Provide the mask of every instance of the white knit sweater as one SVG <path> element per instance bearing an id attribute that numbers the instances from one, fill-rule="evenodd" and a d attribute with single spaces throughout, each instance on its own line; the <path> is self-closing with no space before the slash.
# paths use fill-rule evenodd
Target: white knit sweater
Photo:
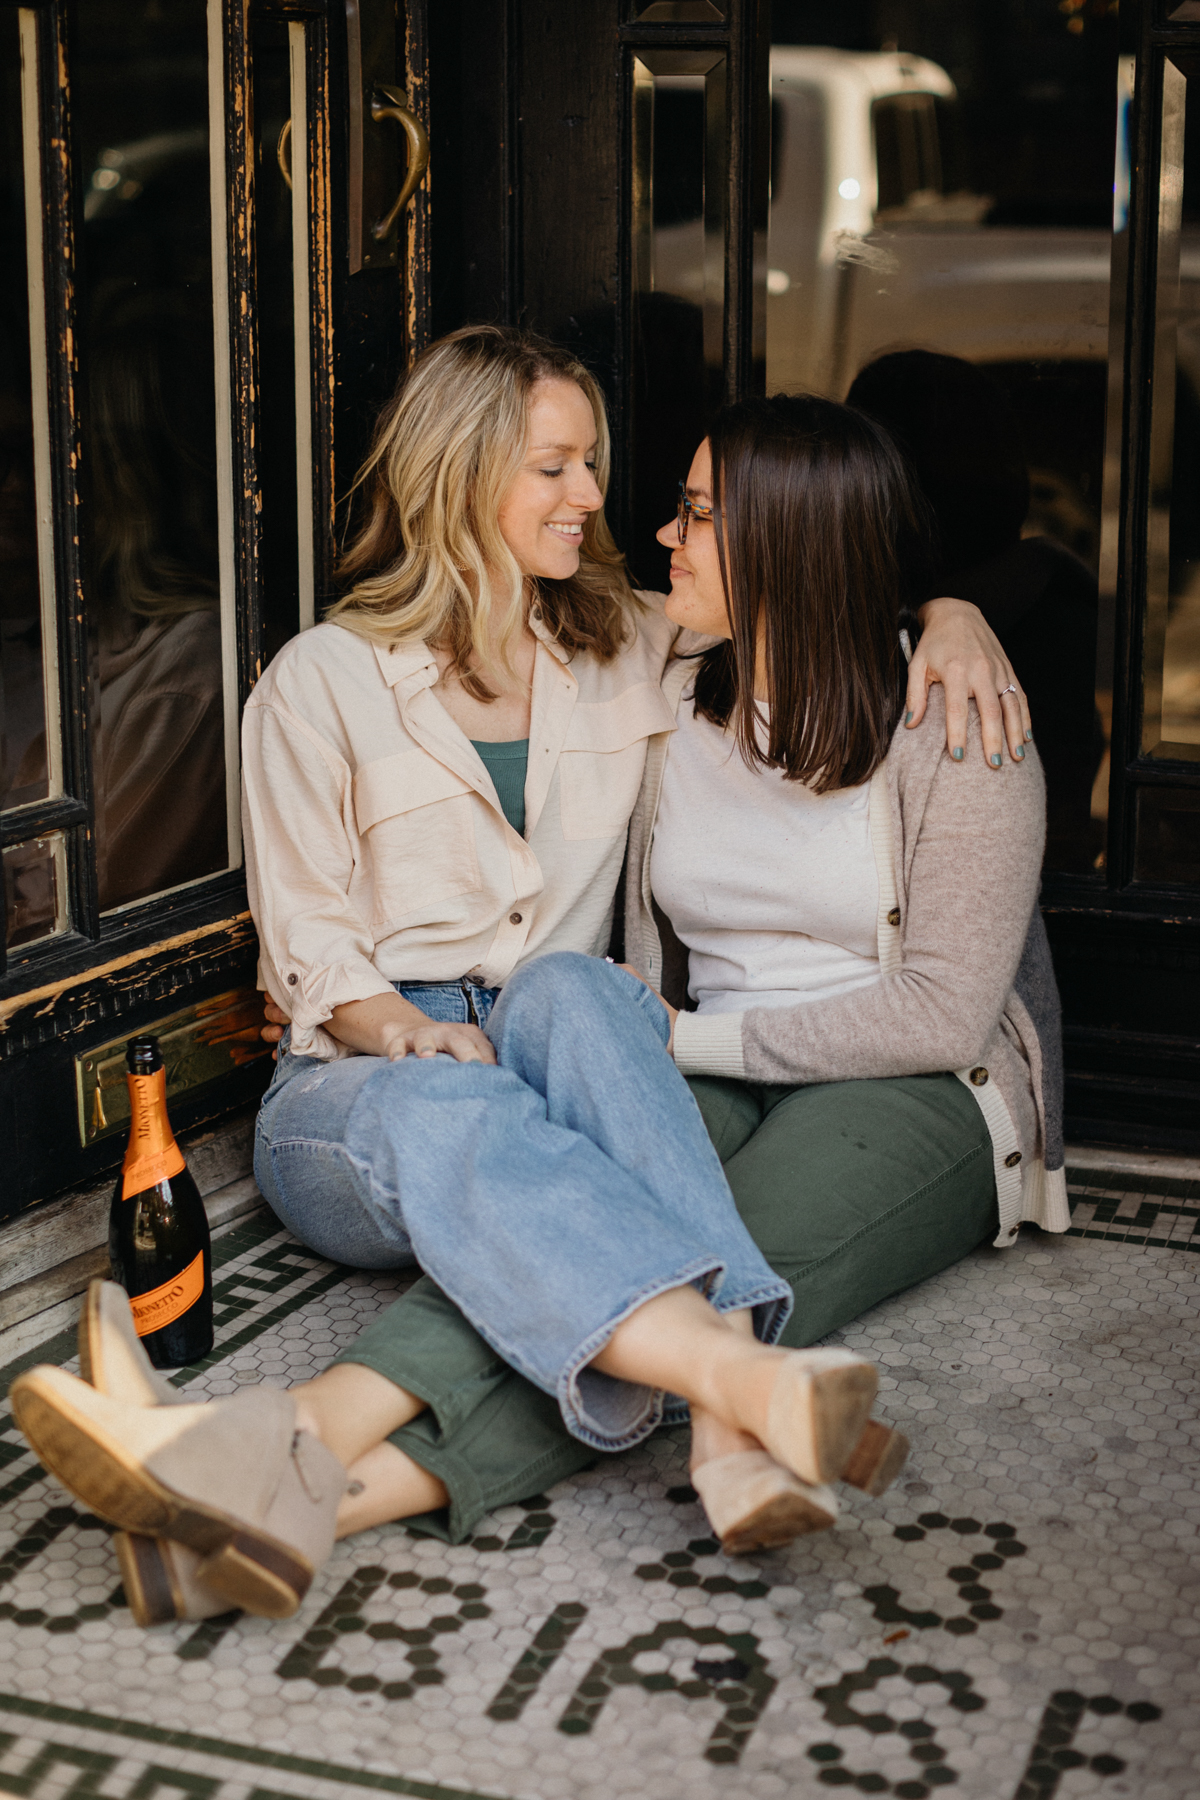
<path id="1" fill-rule="evenodd" d="M 763 1082 L 802 1084 L 954 1071 L 980 1105 L 992 1139 L 1002 1247 L 1014 1241 L 1023 1218 L 1055 1232 L 1069 1227 L 1062 1145 L 1061 1056 L 1057 998 L 1037 899 L 1044 832 L 1044 780 L 1032 746 L 1023 763 L 990 768 L 982 755 L 978 719 L 973 706 L 964 761 L 954 764 L 945 749 L 943 690 L 935 685 L 921 730 L 896 729 L 889 755 L 870 783 L 870 829 L 879 879 L 878 944 L 883 980 L 868 988 L 787 1008 L 754 1008 L 738 1013 L 681 1014 L 676 1026 L 677 1056 L 687 1070 Z M 675 1005 L 685 1004 L 685 982 L 664 981 L 663 939 L 655 919 L 649 880 L 650 855 L 668 739 L 665 733 L 651 740 L 643 787 L 630 827 L 626 895 L 626 956 Z M 695 664 L 679 660 L 666 671 L 663 694 L 674 707 Z"/>

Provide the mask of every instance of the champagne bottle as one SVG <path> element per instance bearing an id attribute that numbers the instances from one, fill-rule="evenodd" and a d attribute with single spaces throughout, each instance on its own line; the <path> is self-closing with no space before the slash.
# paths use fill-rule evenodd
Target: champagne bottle
<path id="1" fill-rule="evenodd" d="M 174 1136 L 167 1116 L 165 1068 L 157 1038 L 145 1036 L 132 1039 L 126 1048 L 131 1107 L 130 1137 L 110 1211 L 109 1248 L 113 1277 L 129 1293 L 136 1329 L 153 1366 L 164 1370 L 200 1360 L 214 1345 L 210 1235 L 204 1205 Z"/>

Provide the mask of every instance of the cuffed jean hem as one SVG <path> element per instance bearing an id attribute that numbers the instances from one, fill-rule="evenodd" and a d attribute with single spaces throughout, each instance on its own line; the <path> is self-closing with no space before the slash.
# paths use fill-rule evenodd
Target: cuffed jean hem
<path id="1" fill-rule="evenodd" d="M 694 1285 L 719 1312 L 749 1310 L 754 1316 L 755 1332 L 765 1343 L 774 1343 L 785 1327 L 793 1307 L 793 1294 L 786 1280 L 765 1284 L 749 1293 L 726 1294 L 722 1288 L 724 1265 L 698 1264 L 686 1269 L 675 1279 L 655 1283 L 631 1298 L 618 1316 L 583 1342 L 568 1362 L 555 1389 L 563 1419 L 573 1437 L 607 1454 L 633 1448 L 662 1424 L 665 1406 L 676 1399 L 660 1389 L 651 1389 L 615 1379 L 590 1366 L 623 1322 L 650 1300 L 685 1285 Z"/>

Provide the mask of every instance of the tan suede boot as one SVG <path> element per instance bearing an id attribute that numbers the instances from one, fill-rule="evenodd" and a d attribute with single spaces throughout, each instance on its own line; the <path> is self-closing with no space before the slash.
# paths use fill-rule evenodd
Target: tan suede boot
<path id="1" fill-rule="evenodd" d="M 100 1392 L 131 1405 L 148 1407 L 183 1403 L 184 1397 L 149 1361 L 135 1327 L 127 1292 L 114 1282 L 96 1278 L 88 1285 L 77 1327 L 81 1376 Z M 208 1588 L 198 1576 L 202 1558 L 186 1546 L 165 1538 L 115 1531 L 112 1544 L 120 1566 L 125 1597 L 135 1622 L 144 1628 L 179 1620 L 199 1621 L 230 1611 L 229 1598 Z"/>
<path id="2" fill-rule="evenodd" d="M 347 1480 L 341 1463 L 312 1436 L 295 1428 L 295 1405 L 288 1393 L 261 1385 L 206 1403 L 139 1406 L 112 1399 L 58 1368 L 45 1366 L 22 1373 L 10 1390 L 16 1422 L 42 1461 L 85 1505 L 123 1530 L 168 1538 L 195 1551 L 201 1559 L 196 1574 L 226 1605 L 272 1618 L 293 1614 L 332 1547 L 337 1508 Z"/>

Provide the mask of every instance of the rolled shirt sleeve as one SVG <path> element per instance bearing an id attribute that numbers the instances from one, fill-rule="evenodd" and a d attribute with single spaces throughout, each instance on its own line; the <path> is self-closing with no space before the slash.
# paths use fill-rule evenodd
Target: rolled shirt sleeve
<path id="1" fill-rule="evenodd" d="M 290 1016 L 292 1053 L 328 1060 L 352 1054 L 324 1028 L 337 1006 L 394 991 L 374 965 L 375 942 L 370 925 L 350 897 L 355 864 L 356 831 L 353 812 L 351 768 L 333 747 L 286 706 L 251 699 L 243 720 L 243 825 L 249 900 L 259 933 L 262 974 L 271 997 Z"/>

